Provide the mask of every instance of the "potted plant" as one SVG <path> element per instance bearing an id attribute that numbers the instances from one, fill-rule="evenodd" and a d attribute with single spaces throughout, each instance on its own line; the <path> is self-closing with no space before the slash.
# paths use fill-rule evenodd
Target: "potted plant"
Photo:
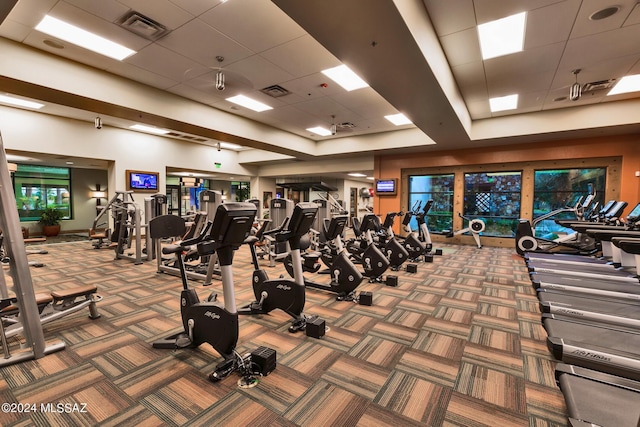
<path id="1" fill-rule="evenodd" d="M 60 231 L 60 222 L 63 218 L 64 214 L 59 210 L 52 207 L 48 207 L 42 212 L 41 217 L 39 222 L 43 225 L 43 234 L 48 237 L 52 237 L 58 235 Z"/>

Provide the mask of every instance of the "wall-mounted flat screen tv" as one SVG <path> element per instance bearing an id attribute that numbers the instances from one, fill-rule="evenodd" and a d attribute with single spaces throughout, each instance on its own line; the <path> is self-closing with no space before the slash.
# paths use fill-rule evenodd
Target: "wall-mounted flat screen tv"
<path id="1" fill-rule="evenodd" d="M 376 179 L 375 184 L 375 194 L 378 196 L 393 195 L 397 195 L 397 179 Z"/>
<path id="2" fill-rule="evenodd" d="M 159 188 L 159 174 L 154 172 L 126 170 L 127 190 L 139 192 L 157 192 Z"/>

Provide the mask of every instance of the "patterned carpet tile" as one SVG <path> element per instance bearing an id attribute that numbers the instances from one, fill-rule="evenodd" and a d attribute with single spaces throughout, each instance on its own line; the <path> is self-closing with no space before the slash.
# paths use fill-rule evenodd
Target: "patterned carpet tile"
<path id="1" fill-rule="evenodd" d="M 458 291 L 454 292 L 459 297 L 454 297 L 444 296 L 440 299 L 438 305 L 442 306 L 446 306 L 460 309 L 464 310 L 475 311 L 479 305 L 474 297 L 470 298 L 472 299 L 466 298 L 465 300 L 464 296 L 470 294 L 466 293 L 461 293 Z"/>
<path id="2" fill-rule="evenodd" d="M 419 331 L 414 328 L 409 328 L 405 326 L 386 322 L 379 322 L 369 331 L 369 335 L 371 335 L 386 339 L 406 346 L 410 346 L 418 335 Z"/>
<path id="3" fill-rule="evenodd" d="M 349 355 L 384 368 L 394 368 L 396 364 L 403 354 L 406 346 L 398 343 L 373 336 L 365 336 L 359 343 L 352 347 L 348 353 Z"/>
<path id="4" fill-rule="evenodd" d="M 359 420 L 355 427 L 396 427 L 400 426 L 407 427 L 425 427 L 424 423 L 417 421 L 401 415 L 378 404 L 372 403 L 366 408 L 366 411 Z"/>
<path id="5" fill-rule="evenodd" d="M 486 316 L 495 317 L 507 320 L 514 320 L 518 319 L 518 312 L 514 307 L 510 306 L 506 306 L 499 303 L 487 302 L 483 300 L 478 305 L 477 310 L 478 314 Z"/>
<path id="6" fill-rule="evenodd" d="M 514 354 L 521 354 L 520 338 L 518 334 L 506 331 L 484 327 L 485 326 L 472 326 L 468 340 L 471 343 L 480 345 L 507 352 Z"/>
<path id="7" fill-rule="evenodd" d="M 466 340 L 469 334 L 470 330 L 470 325 L 453 322 L 442 319 L 431 317 L 425 323 L 422 329 L 448 335 Z"/>
<path id="8" fill-rule="evenodd" d="M 439 319 L 450 322 L 455 323 L 466 325 L 470 325 L 472 320 L 474 316 L 474 311 L 465 310 L 451 307 L 443 305 L 439 305 L 432 313 L 432 318 Z"/>
<path id="9" fill-rule="evenodd" d="M 537 421 L 536 425 L 563 426 L 567 425 L 565 401 L 560 389 L 556 387 L 548 387 L 543 385 L 527 382 L 525 386 L 526 388 L 527 409 L 530 416 Z"/>
<path id="10" fill-rule="evenodd" d="M 431 354 L 424 352 L 410 349 L 406 351 L 396 366 L 397 370 L 433 383 L 452 388 L 455 384 L 458 374 L 460 363 L 452 359 Z"/>
<path id="11" fill-rule="evenodd" d="M 396 309 L 389 314 L 385 319 L 386 322 L 392 323 L 398 325 L 404 326 L 408 328 L 420 329 L 426 321 L 428 317 L 427 313 L 418 312 L 410 310 Z"/>
<path id="12" fill-rule="evenodd" d="M 271 426 L 292 427 L 296 426 L 296 424 L 271 411 L 240 392 L 232 392 L 216 403 L 189 420 L 185 424 L 191 426 L 203 427 L 216 426 L 248 426 L 271 427 Z"/>
<path id="13" fill-rule="evenodd" d="M 355 425 L 365 412 L 369 404 L 368 400 L 336 385 L 323 381 L 319 381 L 307 391 L 305 395 L 285 413 L 284 417 L 296 425 L 303 426 L 348 426 Z"/>
<path id="14" fill-rule="evenodd" d="M 510 353 L 496 349 L 471 343 L 467 343 L 464 350 L 462 361 L 468 362 L 512 375 L 523 377 L 523 362 L 521 354 Z"/>
<path id="15" fill-rule="evenodd" d="M 529 418 L 525 416 L 505 409 L 461 393 L 454 392 L 450 399 L 443 426 L 478 427 L 493 427 L 497 426 L 506 427 L 529 427 Z"/>
<path id="16" fill-rule="evenodd" d="M 379 321 L 373 317 L 368 316 L 363 314 L 351 311 L 344 314 L 332 324 L 335 326 L 360 334 L 365 334 Z"/>
<path id="17" fill-rule="evenodd" d="M 374 292 L 372 307 L 337 301 L 332 293 L 314 290 L 307 291 L 305 313 L 318 315 L 326 321 L 325 335 L 319 339 L 287 332 L 291 317 L 278 309 L 266 315 L 241 316 L 237 351 L 242 355 L 264 345 L 277 352 L 277 368 L 252 388 L 239 388 L 236 374 L 214 385 L 206 378 L 223 358 L 209 345 L 177 350 L 154 349 L 151 342 L 182 330 L 179 277 L 157 273 L 155 261 L 136 265 L 128 260 L 114 260 L 113 250 L 93 250 L 87 241 L 46 246 L 50 253 L 42 256 L 47 266 L 30 270 L 39 289 L 60 290 L 95 282 L 103 299 L 97 303 L 101 318 L 90 320 L 86 309 L 44 325 L 45 336 L 50 343 L 62 339 L 67 349 L 36 360 L 0 368 L 0 399 L 5 402 L 45 402 L 86 403 L 90 413 L 0 414 L 1 426 L 227 426 L 467 426 L 566 426 L 566 407 L 554 378 L 555 361 L 547 348 L 536 296 L 522 259 L 506 249 L 443 245 L 444 255 L 435 257 L 433 263 L 417 262 L 418 273 L 387 272 L 398 277 L 398 287 L 364 281 L 358 289 Z M 246 246 L 237 252 L 233 268 L 238 306 L 255 300 L 251 284 L 252 268 Z M 202 300 L 215 291 L 223 301 L 220 279 L 215 278 L 209 287 L 190 279 Z M 281 262 L 270 268 L 264 259 L 260 262 L 271 277 L 287 274 Z M 24 338 L 10 338 L 11 350 L 17 353 Z M 328 280 L 326 276 L 307 274 L 314 280 Z"/>
<path id="18" fill-rule="evenodd" d="M 463 354 L 465 345 L 467 340 L 431 331 L 424 330 L 421 331 L 411 347 L 414 349 L 445 358 L 449 359 L 456 362 L 460 360 Z"/>
<path id="19" fill-rule="evenodd" d="M 519 322 L 514 319 L 509 319 L 476 313 L 473 318 L 474 324 L 507 331 L 517 333 L 519 332 Z"/>
<path id="20" fill-rule="evenodd" d="M 333 363 L 327 371 L 322 375 L 322 379 L 360 396 L 370 400 L 374 398 L 385 383 L 391 371 L 390 369 L 386 369 L 351 356 L 346 355 L 342 355 L 337 361 Z"/>
<path id="21" fill-rule="evenodd" d="M 277 362 L 279 366 L 283 365 L 295 370 L 300 373 L 313 380 L 319 379 L 322 374 L 339 358 L 342 353 L 315 342 L 311 341 L 306 341 L 284 355 L 278 357 Z"/>
<path id="22" fill-rule="evenodd" d="M 451 389 L 396 370 L 390 377 L 373 401 L 378 404 L 411 419 L 430 425 L 441 425 L 446 413 L 446 408 L 452 393 Z"/>
<path id="23" fill-rule="evenodd" d="M 475 364 L 471 363 L 463 362 L 459 370 L 458 379 L 454 388 L 456 392 L 478 399 L 516 413 L 526 415 L 525 382 L 523 378 Z"/>

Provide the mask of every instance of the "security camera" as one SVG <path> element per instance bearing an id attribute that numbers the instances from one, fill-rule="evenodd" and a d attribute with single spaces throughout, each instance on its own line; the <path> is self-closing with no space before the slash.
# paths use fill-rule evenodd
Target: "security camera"
<path id="1" fill-rule="evenodd" d="M 216 147 L 218 152 L 222 151 L 221 150 L 221 143 L 219 142 L 217 142 Z"/>
<path id="2" fill-rule="evenodd" d="M 102 119 L 100 117 L 96 117 L 94 123 L 96 129 L 102 129 Z"/>

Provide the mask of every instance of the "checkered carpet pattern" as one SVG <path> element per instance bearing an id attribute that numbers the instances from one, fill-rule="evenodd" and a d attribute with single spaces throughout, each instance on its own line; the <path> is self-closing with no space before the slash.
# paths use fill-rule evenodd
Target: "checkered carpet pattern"
<path id="1" fill-rule="evenodd" d="M 0 413 L 0 426 L 297 426 L 567 426 L 564 399 L 554 380 L 555 361 L 546 346 L 536 295 L 531 286 L 524 263 L 511 249 L 500 248 L 442 245 L 444 255 L 434 257 L 434 263 L 418 263 L 417 273 L 388 272 L 398 276 L 398 287 L 365 282 L 357 289 L 373 292 L 373 306 L 335 300 L 335 295 L 308 288 L 304 313 L 325 319 L 327 327 L 326 335 L 319 339 L 288 333 L 289 317 L 283 312 L 241 317 L 238 349 L 241 354 L 262 345 L 277 351 L 277 368 L 254 388 L 239 388 L 236 375 L 214 384 L 206 378 L 222 358 L 206 343 L 196 349 L 164 350 L 152 348 L 152 342 L 181 330 L 179 295 L 182 283 L 178 277 L 156 272 L 155 261 L 137 265 L 127 260 L 115 260 L 112 249 L 93 249 L 88 241 L 47 245 L 48 255 L 28 255 L 46 266 L 30 269 L 37 291 L 66 289 L 85 284 L 96 284 L 103 299 L 97 305 L 102 316 L 94 321 L 81 311 L 43 326 L 47 342 L 65 341 L 66 350 L 0 369 L 0 401 L 25 404 L 62 403 L 84 405 L 85 411 Z M 244 247 L 237 252 L 233 267 L 238 306 L 252 301 L 250 252 Z M 222 290 L 220 281 L 216 280 L 208 287 L 192 280 L 201 298 Z M 260 261 L 272 279 L 286 273 L 280 264 L 273 268 L 264 260 Z M 20 352 L 20 337 L 9 339 L 12 353 Z"/>

